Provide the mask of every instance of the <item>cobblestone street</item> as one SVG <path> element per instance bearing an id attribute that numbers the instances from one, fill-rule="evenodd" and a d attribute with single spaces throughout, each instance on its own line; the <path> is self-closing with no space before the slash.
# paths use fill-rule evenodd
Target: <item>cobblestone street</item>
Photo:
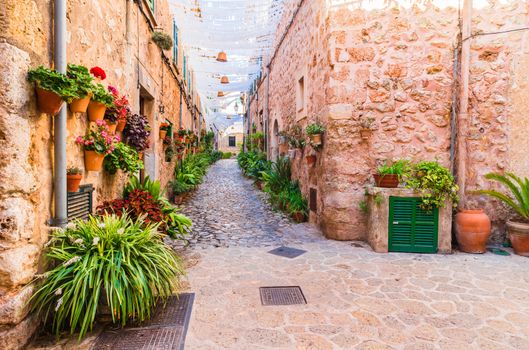
<path id="1" fill-rule="evenodd" d="M 448 349 L 529 349 L 529 259 L 513 255 L 507 257 L 490 254 L 476 255 L 457 253 L 451 255 L 375 254 L 364 244 L 326 240 L 309 224 L 294 224 L 280 214 L 270 210 L 260 192 L 239 173 L 235 160 L 219 161 L 210 170 L 206 180 L 187 203 L 184 212 L 192 217 L 196 226 L 187 251 L 189 291 L 197 293 L 186 344 L 187 349 Z M 300 286 L 307 300 L 307 305 L 275 306 L 262 306 L 258 291 L 261 286 Z M 306 250 L 305 254 L 292 260 L 267 253 L 272 248 L 285 245 Z"/>
<path id="2" fill-rule="evenodd" d="M 240 246 L 250 247 L 263 246 L 267 247 L 290 243 L 298 243 L 321 240 L 321 234 L 309 225 L 301 225 L 305 230 L 293 229 L 297 226 L 287 217 L 281 213 L 272 210 L 266 201 L 265 194 L 255 189 L 251 181 L 242 175 L 235 159 L 221 160 L 210 168 L 204 182 L 197 190 L 183 205 L 183 213 L 191 218 L 193 222 L 193 232 L 185 243 L 191 246 L 205 248 L 213 246 L 217 247 Z"/>

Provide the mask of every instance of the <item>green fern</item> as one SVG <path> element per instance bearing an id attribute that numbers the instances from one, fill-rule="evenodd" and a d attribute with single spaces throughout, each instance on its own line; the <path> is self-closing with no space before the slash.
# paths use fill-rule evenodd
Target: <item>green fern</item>
<path id="1" fill-rule="evenodd" d="M 485 176 L 488 180 L 496 181 L 507 187 L 511 191 L 510 195 L 494 190 L 483 190 L 477 191 L 477 193 L 489 195 L 503 202 L 510 207 L 524 219 L 529 221 L 529 178 L 521 178 L 512 173 L 506 173 L 505 175 L 494 173 L 490 173 Z"/>

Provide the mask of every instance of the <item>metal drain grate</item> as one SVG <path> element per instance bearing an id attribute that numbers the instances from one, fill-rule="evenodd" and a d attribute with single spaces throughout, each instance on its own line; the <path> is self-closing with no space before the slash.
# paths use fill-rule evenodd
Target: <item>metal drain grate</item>
<path id="1" fill-rule="evenodd" d="M 304 250 L 288 247 L 283 246 L 278 248 L 277 248 L 270 251 L 268 253 L 288 258 L 295 258 L 307 252 Z"/>
<path id="2" fill-rule="evenodd" d="M 164 309 L 162 304 L 159 304 L 153 314 L 153 318 L 144 324 L 134 325 L 129 328 L 114 330 L 109 330 L 102 333 L 91 350 L 131 350 L 135 349 L 152 350 L 183 350 L 194 298 L 194 294 L 190 293 L 186 293 L 176 297 L 170 297 Z"/>
<path id="3" fill-rule="evenodd" d="M 286 286 L 284 287 L 260 287 L 260 294 L 262 305 L 286 305 L 307 304 L 306 300 L 300 287 L 298 286 Z"/>

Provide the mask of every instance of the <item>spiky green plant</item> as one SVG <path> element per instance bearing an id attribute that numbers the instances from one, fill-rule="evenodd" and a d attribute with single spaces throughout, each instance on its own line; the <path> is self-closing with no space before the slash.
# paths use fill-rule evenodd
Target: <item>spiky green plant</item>
<path id="1" fill-rule="evenodd" d="M 512 173 L 506 173 L 505 175 L 496 173 L 490 173 L 485 176 L 488 180 L 496 181 L 507 187 L 511 193 L 507 194 L 494 190 L 483 190 L 477 191 L 478 193 L 485 194 L 498 199 L 510 207 L 522 218 L 526 221 L 529 221 L 529 178 L 521 178 Z"/>
<path id="2" fill-rule="evenodd" d="M 63 330 L 69 330 L 70 335 L 79 330 L 79 340 L 92 328 L 98 308 L 104 300 L 111 310 L 113 322 L 125 325 L 132 320 L 141 321 L 150 318 L 152 310 L 160 298 L 164 300 L 180 288 L 178 278 L 185 273 L 180 258 L 162 240 L 162 236 L 157 230 L 158 225 L 152 224 L 147 225 L 140 219 L 134 221 L 126 216 L 119 217 L 113 216 L 91 217 L 86 221 L 78 221 L 67 229 L 54 231 L 46 255 L 49 260 L 50 270 L 43 275 L 42 279 L 36 280 L 37 288 L 30 301 L 32 310 L 43 316 L 45 321 L 51 318 L 53 332 L 58 335 Z"/>

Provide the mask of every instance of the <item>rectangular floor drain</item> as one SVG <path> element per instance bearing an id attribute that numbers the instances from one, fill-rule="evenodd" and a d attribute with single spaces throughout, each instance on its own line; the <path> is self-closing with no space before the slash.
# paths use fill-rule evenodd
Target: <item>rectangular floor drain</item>
<path id="1" fill-rule="evenodd" d="M 260 287 L 260 294 L 262 305 L 286 305 L 307 304 L 306 300 L 300 287 L 298 286 L 286 286 L 284 287 Z"/>
<path id="2" fill-rule="evenodd" d="M 134 349 L 151 350 L 183 350 L 194 298 L 194 293 L 186 293 L 178 295 L 180 297 L 170 297 L 164 309 L 160 304 L 154 312 L 151 320 L 143 324 L 135 325 L 123 329 L 113 330 L 107 330 L 100 335 L 92 350 L 130 350 Z"/>
<path id="3" fill-rule="evenodd" d="M 300 249 L 282 246 L 280 247 L 272 250 L 268 252 L 268 253 L 284 257 L 291 258 L 291 259 L 299 256 L 305 253 L 306 253 L 306 251 Z"/>

